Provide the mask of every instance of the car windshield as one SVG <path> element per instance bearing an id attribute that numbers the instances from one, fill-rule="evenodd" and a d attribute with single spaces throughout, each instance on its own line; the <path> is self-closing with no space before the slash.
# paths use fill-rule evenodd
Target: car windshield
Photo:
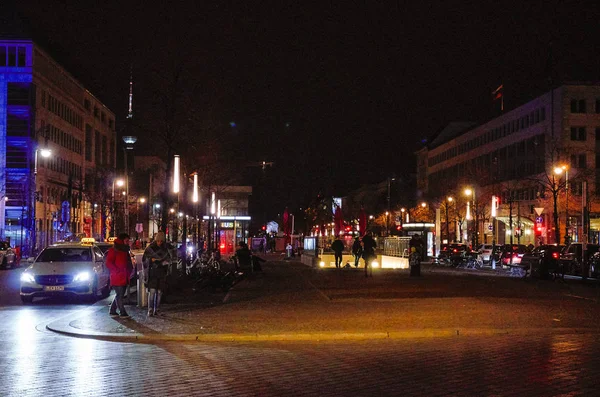
<path id="1" fill-rule="evenodd" d="M 0 242 L 0 250 L 7 250 L 9 248 L 9 244 L 6 242 Z"/>
<path id="2" fill-rule="evenodd" d="M 63 248 L 58 247 L 54 248 L 47 248 L 41 253 L 36 262 L 73 262 L 90 261 L 92 257 L 91 252 L 89 248 Z"/>

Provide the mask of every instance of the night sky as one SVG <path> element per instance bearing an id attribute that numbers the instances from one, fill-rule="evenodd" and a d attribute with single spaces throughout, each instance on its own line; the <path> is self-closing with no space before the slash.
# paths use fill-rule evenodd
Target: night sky
<path id="1" fill-rule="evenodd" d="M 17 8 L 41 45 L 117 114 L 117 122 L 124 120 L 127 110 L 129 64 L 134 64 L 134 108 L 136 120 L 145 126 L 140 138 L 139 151 L 151 150 L 156 123 L 156 101 L 152 99 L 161 75 L 181 64 L 196 115 L 218 125 L 235 121 L 235 142 L 243 147 L 248 161 L 275 161 L 271 177 L 273 209 L 300 206 L 319 191 L 338 195 L 364 184 L 378 182 L 393 174 L 401 176 L 414 172 L 414 151 L 448 122 L 458 120 L 486 121 L 495 114 L 490 92 L 502 83 L 505 88 L 505 105 L 508 110 L 548 90 L 548 73 L 557 81 L 574 80 L 600 81 L 600 51 L 599 6 L 597 2 L 462 2 L 458 5 L 400 5 L 396 2 L 339 2 L 340 7 L 308 2 L 279 2 L 254 6 L 242 1 L 165 1 L 153 6 L 146 2 L 115 1 L 89 2 L 20 0 Z M 552 42 L 552 62 L 548 63 L 549 43 Z"/>

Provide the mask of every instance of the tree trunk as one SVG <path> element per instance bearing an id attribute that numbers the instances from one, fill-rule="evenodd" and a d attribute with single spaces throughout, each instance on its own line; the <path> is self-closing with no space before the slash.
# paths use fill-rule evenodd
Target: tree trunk
<path id="1" fill-rule="evenodd" d="M 554 192 L 553 193 L 553 216 L 555 231 L 555 242 L 560 245 L 560 229 L 558 223 L 558 217 L 557 200 L 558 192 L 556 191 Z"/>

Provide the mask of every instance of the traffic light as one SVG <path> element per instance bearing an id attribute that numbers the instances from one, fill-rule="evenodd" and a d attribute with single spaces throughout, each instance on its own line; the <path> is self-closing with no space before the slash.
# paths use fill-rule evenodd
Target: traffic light
<path id="1" fill-rule="evenodd" d="M 266 231 L 266 227 L 264 224 L 262 227 L 263 232 L 264 231 Z"/>

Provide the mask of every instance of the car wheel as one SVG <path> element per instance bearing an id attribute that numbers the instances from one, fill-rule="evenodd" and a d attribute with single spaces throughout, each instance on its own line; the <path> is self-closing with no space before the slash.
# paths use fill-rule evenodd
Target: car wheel
<path id="1" fill-rule="evenodd" d="M 32 303 L 33 301 L 33 297 L 31 296 L 24 296 L 22 295 L 20 296 L 22 303 Z"/>

